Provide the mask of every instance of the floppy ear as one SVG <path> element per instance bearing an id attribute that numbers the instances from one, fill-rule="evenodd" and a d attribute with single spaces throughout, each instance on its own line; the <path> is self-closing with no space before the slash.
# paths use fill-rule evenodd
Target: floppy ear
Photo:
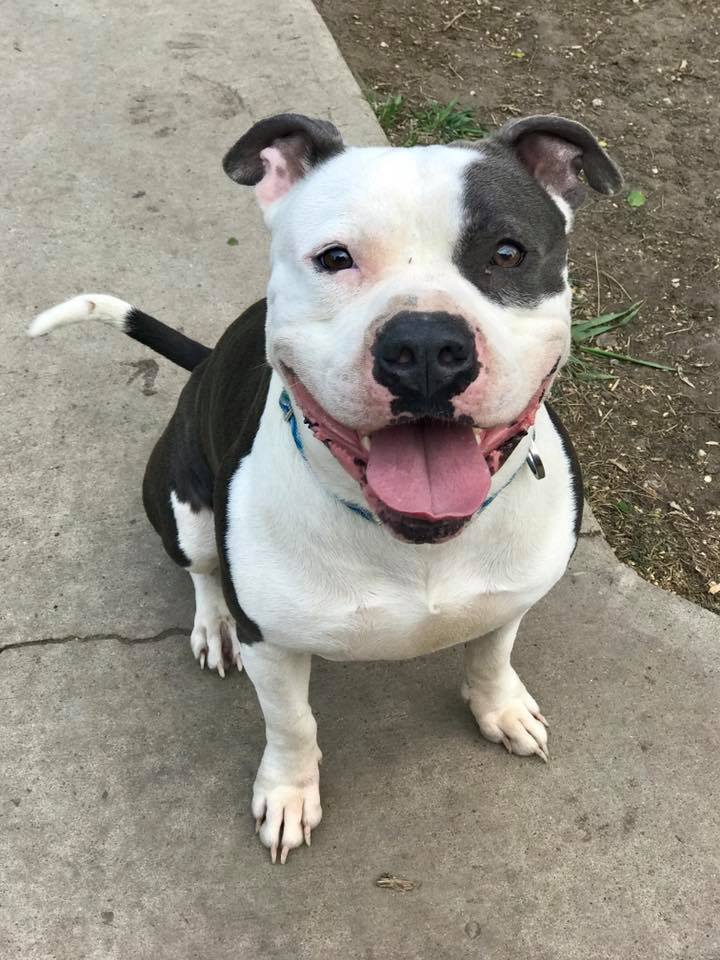
<path id="1" fill-rule="evenodd" d="M 344 147 L 339 131 L 330 122 L 295 114 L 281 114 L 259 121 L 235 143 L 223 159 L 223 167 L 228 176 L 237 183 L 256 186 L 256 196 L 263 210 L 282 196 L 315 165 L 341 152 Z"/>
<path id="2" fill-rule="evenodd" d="M 614 194 L 622 188 L 622 174 L 589 130 L 581 124 L 556 115 L 539 115 L 510 121 L 499 130 L 494 138 L 509 147 L 517 158 L 548 191 L 559 196 L 574 210 L 585 200 L 585 183 L 579 179 L 580 171 L 584 173 L 585 181 L 592 189 L 605 194 Z"/>

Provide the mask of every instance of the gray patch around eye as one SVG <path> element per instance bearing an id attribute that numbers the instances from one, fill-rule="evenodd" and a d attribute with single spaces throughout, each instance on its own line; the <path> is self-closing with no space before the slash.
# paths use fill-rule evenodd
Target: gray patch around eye
<path id="1" fill-rule="evenodd" d="M 503 305 L 535 306 L 545 299 L 564 290 L 566 285 L 564 272 L 567 260 L 567 241 L 564 217 L 550 196 L 504 148 L 488 144 L 480 149 L 481 156 L 465 170 L 463 196 L 464 219 L 452 258 L 462 275 L 490 299 Z M 520 243 L 527 252 L 523 262 L 518 267 L 504 268 L 490 265 L 497 244 L 504 240 Z"/>

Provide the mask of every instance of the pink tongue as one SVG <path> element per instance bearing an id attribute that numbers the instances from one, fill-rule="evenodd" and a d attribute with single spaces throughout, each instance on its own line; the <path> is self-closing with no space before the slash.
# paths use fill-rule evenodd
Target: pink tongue
<path id="1" fill-rule="evenodd" d="M 433 521 L 452 518 L 468 517 L 478 510 L 486 498 L 491 484 L 491 476 L 481 449 L 477 444 L 471 427 L 439 422 L 420 422 L 388 427 L 372 434 L 366 477 L 370 493 L 394 511 Z"/>

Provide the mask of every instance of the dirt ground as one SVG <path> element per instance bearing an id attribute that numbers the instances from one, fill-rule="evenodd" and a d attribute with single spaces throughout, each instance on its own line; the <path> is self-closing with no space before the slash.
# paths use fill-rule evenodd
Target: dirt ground
<path id="1" fill-rule="evenodd" d="M 720 190 L 716 144 L 720 129 L 720 4 L 698 0 L 538 0 L 533 5 L 507 0 L 315 0 L 362 88 L 379 100 L 399 93 L 412 108 L 454 99 L 472 109 L 478 122 L 493 129 L 512 116 L 553 111 L 582 121 L 603 139 L 625 174 L 627 191 L 619 197 L 589 202 L 579 214 L 572 247 L 571 281 L 575 290 L 575 316 L 588 317 L 644 300 L 639 316 L 626 328 L 603 335 L 600 346 L 673 366 L 671 374 L 625 363 L 597 359 L 595 370 L 616 375 L 613 379 L 581 381 L 565 375 L 553 397 L 577 445 L 591 505 L 616 553 L 646 578 L 720 613 L 720 459 L 720 404 L 718 314 L 720 303 Z M 633 209 L 625 198 L 629 189 L 642 190 L 648 201 Z M 403 133 L 389 128 L 389 137 L 401 143 Z"/>

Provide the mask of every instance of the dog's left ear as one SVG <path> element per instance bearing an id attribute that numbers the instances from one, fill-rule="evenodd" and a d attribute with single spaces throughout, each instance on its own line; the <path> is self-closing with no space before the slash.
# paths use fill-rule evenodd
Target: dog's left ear
<path id="1" fill-rule="evenodd" d="M 223 168 L 229 177 L 239 184 L 256 186 L 256 195 L 260 206 L 264 209 L 286 194 L 292 186 L 317 164 L 343 151 L 344 147 L 340 133 L 331 122 L 295 114 L 281 114 L 259 121 L 235 143 L 223 159 Z"/>
<path id="2" fill-rule="evenodd" d="M 555 115 L 539 115 L 510 121 L 503 126 L 493 138 L 510 148 L 521 163 L 548 191 L 561 197 L 573 210 L 580 206 L 586 195 L 585 183 L 598 192 L 611 195 L 621 190 L 623 180 L 620 171 L 589 130 L 580 123 Z M 584 174 L 585 182 L 579 178 L 580 171 Z"/>

